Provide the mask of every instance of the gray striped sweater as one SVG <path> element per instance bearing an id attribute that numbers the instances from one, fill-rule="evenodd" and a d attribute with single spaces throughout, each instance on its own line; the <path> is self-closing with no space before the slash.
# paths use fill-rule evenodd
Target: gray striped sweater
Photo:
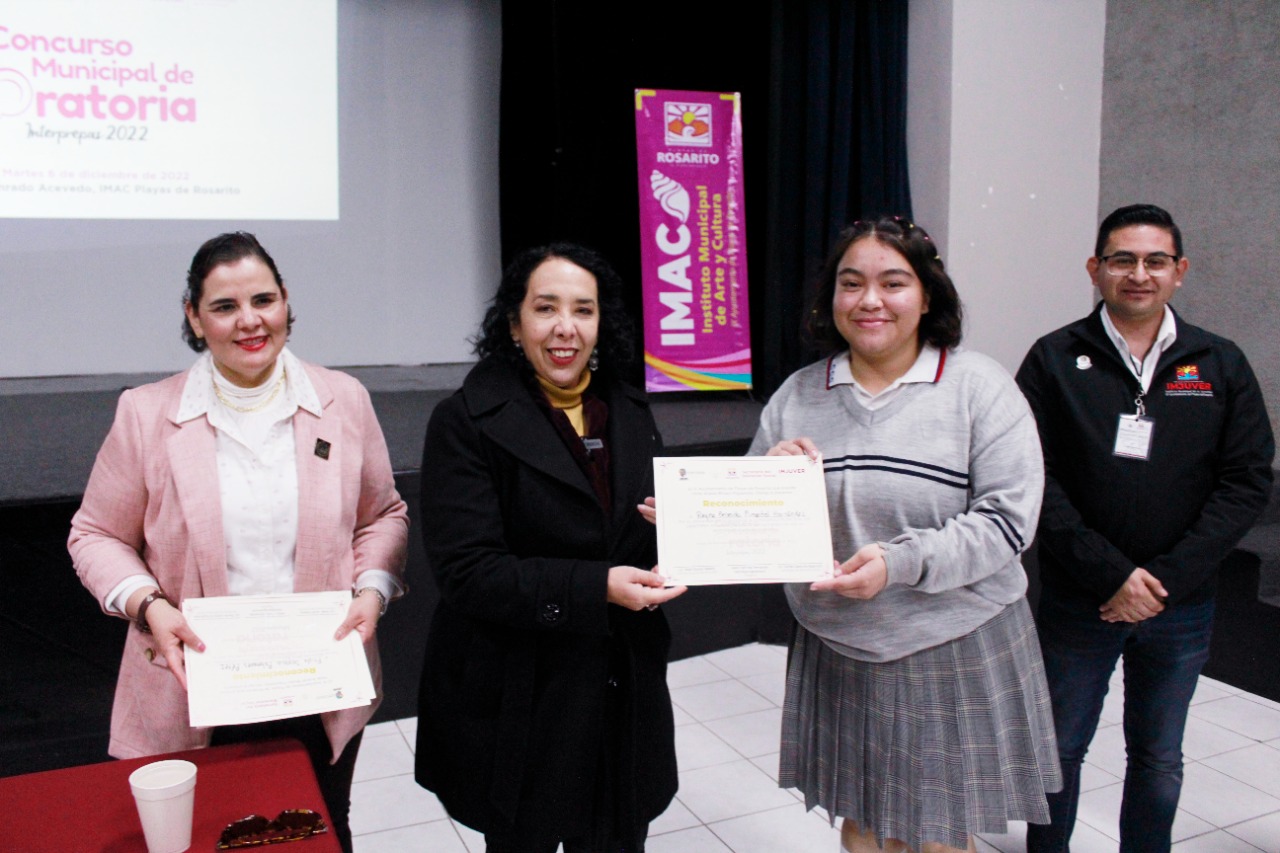
<path id="1" fill-rule="evenodd" d="M 828 387 L 829 360 L 813 364 L 792 375 L 767 404 L 749 454 L 761 454 L 780 441 L 807 435 L 822 452 L 835 557 L 842 562 L 868 542 L 884 544 L 889 585 L 872 600 L 853 600 L 831 592 L 811 592 L 805 584 L 789 584 L 786 595 L 799 622 L 841 654 L 867 661 L 891 661 L 967 634 L 1025 595 L 1027 581 L 1019 556 L 1033 538 L 1043 490 L 1043 462 L 1035 424 L 1026 401 L 1008 373 L 992 359 L 971 351 L 946 351 L 935 382 L 906 384 L 884 408 L 871 412 L 854 401 L 851 386 Z"/>

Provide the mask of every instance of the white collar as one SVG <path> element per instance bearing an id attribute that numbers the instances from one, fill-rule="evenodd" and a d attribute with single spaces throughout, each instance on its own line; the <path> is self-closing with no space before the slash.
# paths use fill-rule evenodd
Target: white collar
<path id="1" fill-rule="evenodd" d="M 922 346 L 916 359 L 908 370 L 884 390 L 905 384 L 916 383 L 931 383 L 936 381 L 942 353 L 940 349 L 927 343 Z M 830 358 L 828 373 L 828 388 L 840 385 L 857 385 L 852 373 L 849 355 L 845 354 Z"/>
<path id="2" fill-rule="evenodd" d="M 211 353 L 206 350 L 189 370 L 175 419 L 176 423 L 182 423 L 209 413 L 217 403 L 213 388 L 213 366 Z M 304 364 L 291 353 L 287 347 L 280 352 L 288 379 L 285 389 L 285 399 L 291 408 L 301 408 L 318 417 L 322 416 L 322 405 Z"/>
<path id="3" fill-rule="evenodd" d="M 1166 303 L 1163 309 L 1162 320 L 1155 339 L 1144 361 L 1150 358 L 1152 353 L 1156 353 L 1156 359 L 1173 344 L 1177 337 L 1175 314 Z M 1141 367 L 1135 368 L 1131 351 L 1127 342 L 1112 321 L 1108 307 L 1104 302 L 1101 312 L 1101 320 L 1107 335 L 1122 357 L 1134 372 L 1140 376 L 1143 371 Z"/>

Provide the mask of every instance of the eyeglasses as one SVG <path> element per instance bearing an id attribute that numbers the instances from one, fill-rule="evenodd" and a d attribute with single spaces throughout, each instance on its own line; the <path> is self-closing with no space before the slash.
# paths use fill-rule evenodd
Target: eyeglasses
<path id="1" fill-rule="evenodd" d="M 273 820 L 254 814 L 233 822 L 224 829 L 216 846 L 218 850 L 238 849 L 299 840 L 327 832 L 328 828 L 320 814 L 308 809 L 284 810 Z"/>
<path id="2" fill-rule="evenodd" d="M 1141 264 L 1149 276 L 1158 277 L 1172 274 L 1180 257 L 1161 252 L 1153 253 L 1141 259 L 1130 253 L 1122 252 L 1106 256 L 1102 256 L 1097 259 L 1102 262 L 1107 273 L 1116 276 L 1127 276 L 1133 274 Z"/>

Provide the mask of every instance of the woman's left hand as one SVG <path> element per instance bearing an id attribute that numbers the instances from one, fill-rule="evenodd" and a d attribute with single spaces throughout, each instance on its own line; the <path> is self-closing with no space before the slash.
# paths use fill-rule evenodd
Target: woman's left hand
<path id="1" fill-rule="evenodd" d="M 887 567 L 883 555 L 883 550 L 878 543 L 872 543 L 861 548 L 846 562 L 836 567 L 836 577 L 820 580 L 811 584 L 810 589 L 814 591 L 833 591 L 852 599 L 871 599 L 887 586 Z"/>
<path id="2" fill-rule="evenodd" d="M 358 595 L 353 598 L 346 617 L 335 633 L 335 640 L 341 640 L 354 630 L 360 635 L 362 642 L 367 644 L 374 638 L 377 625 L 380 618 L 381 604 L 379 597 L 371 593 L 363 595 Z"/>

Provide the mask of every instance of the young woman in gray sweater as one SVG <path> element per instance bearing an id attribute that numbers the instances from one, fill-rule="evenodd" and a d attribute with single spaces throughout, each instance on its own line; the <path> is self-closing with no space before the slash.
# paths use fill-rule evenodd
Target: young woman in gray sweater
<path id="1" fill-rule="evenodd" d="M 1019 556 L 1033 538 L 1043 487 L 1041 451 L 1032 414 L 1009 374 L 988 357 L 956 349 L 961 337 L 961 303 L 934 245 L 922 228 L 896 217 L 855 223 L 837 244 L 824 269 L 809 321 L 810 332 L 832 355 L 791 375 L 766 407 L 750 453 L 807 455 L 823 459 L 834 548 L 841 563 L 833 579 L 787 587 L 788 599 L 799 623 L 790 656 L 783 724 L 780 784 L 804 791 L 806 802 L 842 819 L 842 843 L 847 850 L 973 851 L 973 834 L 1006 831 L 1007 820 L 1047 820 L 1046 791 L 1059 790 L 1060 778 L 1049 700 Z"/>

